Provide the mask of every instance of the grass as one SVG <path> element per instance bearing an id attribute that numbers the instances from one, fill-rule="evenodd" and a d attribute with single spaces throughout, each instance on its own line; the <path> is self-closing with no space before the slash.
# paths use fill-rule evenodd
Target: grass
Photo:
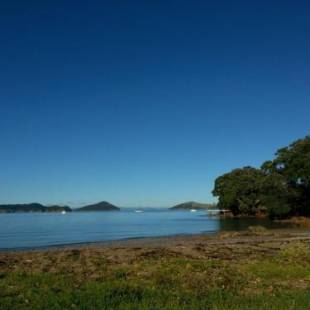
<path id="1" fill-rule="evenodd" d="M 217 259 L 201 259 L 178 256 L 173 258 L 168 252 L 161 252 L 158 256 L 154 251 L 127 261 L 113 262 L 94 250 L 88 258 L 82 250 L 69 250 L 61 252 L 40 254 L 34 253 L 30 261 L 37 260 L 30 268 L 28 260 L 13 259 L 8 265 L 5 260 L 0 261 L 0 309 L 188 309 L 310 309 L 310 250 L 309 245 L 301 243 L 287 245 L 273 256 L 260 256 L 256 259 L 243 257 L 237 260 Z"/>

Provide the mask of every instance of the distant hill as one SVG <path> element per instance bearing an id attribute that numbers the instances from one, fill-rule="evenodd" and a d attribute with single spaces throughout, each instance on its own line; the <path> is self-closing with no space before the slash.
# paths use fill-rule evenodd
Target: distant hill
<path id="1" fill-rule="evenodd" d="M 52 206 L 47 206 L 46 208 L 46 212 L 61 212 L 63 211 L 68 212 L 72 212 L 72 209 L 68 206 L 62 206 L 54 205 Z"/>
<path id="2" fill-rule="evenodd" d="M 87 205 L 77 209 L 72 209 L 67 206 L 60 206 L 56 205 L 50 206 L 45 206 L 39 203 L 19 204 L 4 204 L 0 205 L 0 213 L 19 213 L 40 212 L 45 213 L 59 212 L 66 211 L 64 212 L 79 211 L 117 211 L 121 209 L 107 202 L 103 201 L 95 204 Z"/>
<path id="3" fill-rule="evenodd" d="M 0 213 L 13 213 L 42 212 L 61 212 L 63 211 L 70 212 L 72 211 L 70 207 L 64 206 L 56 206 L 58 205 L 52 206 L 45 206 L 41 204 L 37 203 L 31 203 L 27 204 L 4 204 L 0 205 Z"/>
<path id="4" fill-rule="evenodd" d="M 207 209 L 214 208 L 214 205 L 212 204 L 204 203 L 200 203 L 193 201 L 189 202 L 185 202 L 174 206 L 169 209 L 172 210 L 184 210 L 197 209 L 195 210 L 203 209 Z"/>
<path id="5" fill-rule="evenodd" d="M 98 203 L 84 206 L 80 208 L 73 210 L 76 211 L 81 211 L 79 212 L 86 211 L 118 211 L 121 209 L 105 201 Z"/>

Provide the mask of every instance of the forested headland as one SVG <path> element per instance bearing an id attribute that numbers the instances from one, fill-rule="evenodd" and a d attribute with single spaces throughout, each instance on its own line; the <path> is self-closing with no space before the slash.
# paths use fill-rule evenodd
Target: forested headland
<path id="1" fill-rule="evenodd" d="M 267 216 L 281 219 L 293 216 L 310 216 L 310 136 L 306 136 L 305 138 L 297 140 L 288 146 L 280 149 L 275 154 L 275 158 L 263 163 L 260 168 L 256 168 L 248 166 L 242 168 L 238 168 L 217 178 L 215 182 L 213 193 L 218 199 L 218 207 L 222 209 L 229 209 L 234 216 Z"/>

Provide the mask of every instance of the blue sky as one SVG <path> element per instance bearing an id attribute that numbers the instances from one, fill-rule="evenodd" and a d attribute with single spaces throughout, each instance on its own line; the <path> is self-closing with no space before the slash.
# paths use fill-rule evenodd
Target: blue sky
<path id="1" fill-rule="evenodd" d="M 234 168 L 249 165 L 258 166 L 265 160 L 272 158 L 275 150 L 309 134 L 310 122 L 310 21 L 310 3 L 306 1 L 170 1 L 12 1 L 0 3 L 0 86 L 0 203 L 19 203 L 23 202 L 62 203 L 76 205 L 103 200 L 122 206 L 168 206 L 187 200 L 214 201 L 211 192 L 216 177 Z"/>

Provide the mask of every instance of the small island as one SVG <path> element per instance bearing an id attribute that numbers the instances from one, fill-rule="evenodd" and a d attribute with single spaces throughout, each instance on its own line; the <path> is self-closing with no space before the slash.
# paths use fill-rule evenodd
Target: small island
<path id="1" fill-rule="evenodd" d="M 189 201 L 191 202 L 187 202 L 181 203 L 170 208 L 170 210 L 203 210 L 207 209 L 214 208 L 214 205 L 209 203 L 201 203 L 193 201 Z"/>
<path id="2" fill-rule="evenodd" d="M 50 206 L 45 206 L 39 203 L 30 203 L 28 204 L 4 204 L 0 205 L 0 213 L 19 213 L 40 212 L 70 212 L 72 211 L 70 207 L 66 206 L 60 206 L 56 205 Z"/>
<path id="3" fill-rule="evenodd" d="M 98 211 L 119 211 L 120 209 L 120 208 L 108 202 L 104 201 L 94 204 L 87 205 L 80 208 L 74 209 L 74 211 L 81 212 Z"/>
<path id="4" fill-rule="evenodd" d="M 67 206 L 62 206 L 56 205 L 46 206 L 42 204 L 38 203 L 12 204 L 4 204 L 0 205 L 0 213 L 65 213 L 74 211 L 78 212 L 101 211 L 118 211 L 121 209 L 106 201 L 103 201 L 98 203 L 88 205 L 78 208 L 74 209 Z"/>

